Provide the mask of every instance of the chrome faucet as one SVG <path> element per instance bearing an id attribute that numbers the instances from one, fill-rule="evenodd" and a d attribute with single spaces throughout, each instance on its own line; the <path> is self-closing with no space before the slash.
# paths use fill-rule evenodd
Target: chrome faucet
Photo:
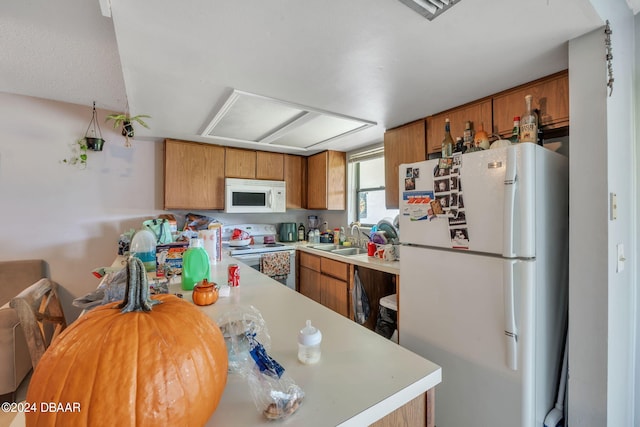
<path id="1" fill-rule="evenodd" d="M 360 228 L 360 223 L 358 222 L 352 222 L 351 227 L 351 234 L 352 238 L 355 234 L 355 245 L 358 247 L 362 248 L 363 246 L 361 239 L 361 236 L 362 232 Z M 357 234 L 354 233 L 354 230 L 357 230 Z"/>

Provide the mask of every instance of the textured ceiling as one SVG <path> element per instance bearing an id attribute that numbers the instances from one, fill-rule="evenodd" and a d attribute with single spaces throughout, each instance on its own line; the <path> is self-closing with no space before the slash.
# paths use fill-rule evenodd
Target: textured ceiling
<path id="1" fill-rule="evenodd" d="M 150 129 L 138 129 L 136 137 L 162 138 L 167 137 L 213 142 L 200 136 L 233 90 L 244 91 L 378 123 L 373 127 L 316 147 L 346 151 L 382 141 L 384 130 L 566 68 L 568 64 L 567 41 L 602 25 L 589 0 L 464 0 L 431 22 L 396 0 L 281 0 L 259 1 L 186 0 L 182 2 L 163 0 L 63 0 L 33 0 L 1 3 L 0 14 L 0 91 L 89 105 L 95 99 L 99 108 L 124 111 L 128 102 L 132 114 L 148 114 Z M 254 145 L 218 141 L 223 144 L 259 148 Z M 101 8 L 111 12 L 111 17 L 102 17 Z"/>

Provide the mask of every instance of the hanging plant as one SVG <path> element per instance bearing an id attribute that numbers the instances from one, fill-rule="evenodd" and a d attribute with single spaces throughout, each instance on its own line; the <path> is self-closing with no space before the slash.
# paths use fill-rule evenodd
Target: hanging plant
<path id="1" fill-rule="evenodd" d="M 122 128 L 121 134 L 125 137 L 125 146 L 130 147 L 131 145 L 128 138 L 133 138 L 135 134 L 133 123 L 134 121 L 146 128 L 149 129 L 149 127 L 142 118 L 152 118 L 148 115 L 141 115 L 131 116 L 128 114 L 112 114 L 107 116 L 105 122 L 112 120 L 114 121 L 113 128 L 116 129 L 121 126 Z"/>
<path id="2" fill-rule="evenodd" d="M 93 104 L 93 108 L 92 117 L 84 137 L 87 149 L 94 151 L 102 151 L 105 141 L 102 137 L 101 132 L 97 118 L 97 114 L 94 100 Z"/>
<path id="3" fill-rule="evenodd" d="M 80 138 L 72 144 L 72 152 L 71 156 L 62 160 L 61 162 L 66 164 L 79 166 L 81 169 L 85 169 L 87 165 L 87 153 L 88 147 L 85 138 Z"/>

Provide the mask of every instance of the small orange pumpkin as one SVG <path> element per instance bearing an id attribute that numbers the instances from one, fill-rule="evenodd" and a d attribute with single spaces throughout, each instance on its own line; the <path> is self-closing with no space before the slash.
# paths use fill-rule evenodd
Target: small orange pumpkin
<path id="1" fill-rule="evenodd" d="M 106 425 L 129 426 L 189 426 L 204 425 L 214 412 L 220 400 L 227 381 L 228 358 L 223 336 L 218 326 L 195 306 L 173 295 L 158 295 L 150 298 L 144 265 L 136 258 L 131 257 L 127 266 L 127 293 L 123 302 L 116 302 L 96 308 L 72 323 L 52 344 L 45 353 L 34 371 L 27 394 L 27 401 L 77 405 L 77 411 L 39 411 L 26 413 L 26 426 L 95 426 Z"/>
<path id="2" fill-rule="evenodd" d="M 197 283 L 194 287 L 192 295 L 192 299 L 195 305 L 204 306 L 214 304 L 218 299 L 218 290 L 214 283 L 210 282 L 205 278 L 202 281 Z"/>

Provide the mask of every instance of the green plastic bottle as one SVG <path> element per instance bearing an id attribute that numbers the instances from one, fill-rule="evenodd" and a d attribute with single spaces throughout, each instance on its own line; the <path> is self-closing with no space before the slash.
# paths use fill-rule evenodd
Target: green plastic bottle
<path id="1" fill-rule="evenodd" d="M 181 281 L 182 290 L 188 291 L 192 290 L 196 284 L 206 278 L 209 281 L 211 281 L 210 266 L 209 256 L 204 248 L 202 239 L 192 238 L 190 241 L 190 245 L 183 255 Z"/>

